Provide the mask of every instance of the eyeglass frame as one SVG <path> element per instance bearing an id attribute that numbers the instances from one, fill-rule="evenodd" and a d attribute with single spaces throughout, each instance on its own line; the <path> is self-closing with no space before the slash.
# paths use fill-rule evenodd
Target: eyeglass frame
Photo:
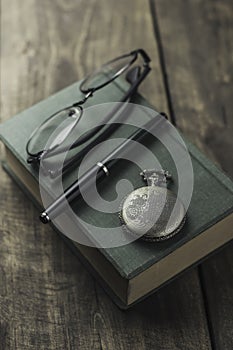
<path id="1" fill-rule="evenodd" d="M 111 83 L 129 69 L 137 59 L 140 54 L 143 60 L 143 71 L 134 83 L 129 88 L 123 97 L 119 102 L 124 102 L 129 101 L 136 91 L 138 87 L 148 74 L 151 69 L 150 64 L 151 60 L 147 53 L 142 49 L 138 49 L 130 52 L 130 53 L 119 56 L 107 62 L 101 66 L 99 71 L 106 66 L 133 55 L 131 61 L 117 71 L 113 76 L 113 77 L 98 86 L 87 89 L 82 88 L 91 76 L 90 74 L 82 81 L 79 87 L 80 91 L 85 94 L 83 99 L 69 106 L 54 113 L 35 129 L 31 135 L 26 145 L 26 151 L 28 155 L 27 162 L 31 164 L 35 164 L 40 165 L 41 160 L 50 152 L 53 152 L 53 149 L 46 150 L 42 150 L 36 153 L 31 153 L 29 150 L 30 143 L 43 125 L 60 113 L 64 111 L 71 113 L 77 108 L 79 109 L 80 116 L 76 126 L 82 117 L 83 111 L 82 105 L 97 91 Z M 110 124 L 105 131 L 94 140 L 94 142 L 90 142 L 82 151 L 72 157 L 63 167 L 62 171 L 66 171 L 74 161 L 76 162 L 81 159 L 83 155 L 93 147 L 96 143 L 100 142 L 115 130 L 117 126 L 114 124 Z M 93 137 L 103 126 L 99 126 L 79 137 L 71 146 L 72 149 L 77 147 Z M 47 171 L 52 178 L 57 176 L 57 172 Z M 62 150 L 57 153 L 58 154 L 62 153 Z"/>

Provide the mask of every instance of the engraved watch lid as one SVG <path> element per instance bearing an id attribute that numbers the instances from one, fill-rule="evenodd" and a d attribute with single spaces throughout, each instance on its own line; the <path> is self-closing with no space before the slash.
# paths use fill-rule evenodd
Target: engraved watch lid
<path id="1" fill-rule="evenodd" d="M 123 202 L 121 209 L 120 216 L 123 227 L 128 231 L 147 241 L 160 241 L 165 240 L 173 236 L 181 230 L 185 221 L 185 209 L 182 203 L 172 191 L 163 186 L 166 182 L 167 178 L 164 173 L 152 171 L 144 172 L 140 175 L 151 185 L 142 187 L 135 190 L 128 195 Z M 162 181 L 160 176 L 164 176 L 164 180 Z"/>

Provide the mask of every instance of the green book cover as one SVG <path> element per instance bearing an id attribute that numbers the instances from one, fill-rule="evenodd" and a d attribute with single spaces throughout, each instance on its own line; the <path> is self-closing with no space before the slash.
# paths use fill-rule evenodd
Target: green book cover
<path id="1" fill-rule="evenodd" d="M 180 234 L 169 240 L 157 243 L 150 243 L 138 240 L 120 247 L 98 249 L 85 246 L 63 237 L 81 258 L 108 292 L 121 307 L 128 307 L 169 281 L 185 269 L 196 263 L 215 250 L 233 238 L 233 182 L 224 174 L 194 146 L 185 139 L 186 144 L 191 158 L 194 175 L 194 187 L 191 201 L 187 214 L 187 220 Z M 48 116 L 78 100 L 82 96 L 76 83 L 12 118 L 0 126 L 0 136 L 7 149 L 6 169 L 27 193 L 31 195 L 38 205 L 41 205 L 38 193 L 38 170 L 27 163 L 26 143 L 34 129 L 42 123 Z M 145 186 L 135 166 L 122 164 L 121 171 L 116 171 L 113 178 L 104 180 L 100 188 L 101 194 L 107 199 L 111 200 L 115 190 L 115 185 L 122 177 L 130 180 L 135 188 Z M 85 221 L 99 227 L 117 227 L 119 222 L 118 213 L 103 215 L 85 205 L 77 203 L 76 208 Z M 164 169 L 169 169 L 175 179 L 169 187 L 175 192 L 177 191 L 177 174 L 175 166 L 162 144 L 148 140 L 147 146 L 158 158 Z M 118 101 L 125 87 L 119 82 L 101 90 L 87 102 L 87 106 L 99 104 L 105 101 Z M 118 128 L 111 137 L 128 137 L 133 130 L 125 128 Z M 77 172 L 73 171 L 67 178 L 64 186 L 68 186 L 77 177 Z M 133 102 L 147 106 L 149 105 L 138 93 Z M 94 237 L 96 232 L 88 232 L 88 226 L 83 228 L 84 233 Z M 145 114 L 145 123 L 149 117 Z"/>

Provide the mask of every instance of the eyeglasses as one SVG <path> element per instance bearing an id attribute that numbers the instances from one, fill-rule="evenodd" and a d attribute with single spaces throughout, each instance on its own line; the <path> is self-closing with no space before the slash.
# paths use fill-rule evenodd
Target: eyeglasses
<path id="1" fill-rule="evenodd" d="M 150 59 L 146 52 L 142 49 L 138 49 L 109 61 L 83 80 L 79 88 L 84 95 L 83 99 L 57 112 L 44 121 L 39 127 L 34 130 L 27 143 L 26 148 L 28 156 L 27 162 L 33 164 L 40 166 L 42 162 L 47 164 L 45 172 L 52 177 L 56 177 L 60 171 L 65 172 L 74 164 L 81 160 L 84 155 L 96 144 L 109 136 L 116 128 L 116 124 L 101 125 L 85 132 L 84 134 L 80 135 L 69 146 L 70 153 L 63 164 L 62 169 L 56 169 L 56 157 L 67 150 L 67 143 L 70 135 L 78 130 L 77 127 L 81 119 L 85 117 L 85 112 L 82 105 L 99 90 L 105 87 L 114 81 L 120 76 L 125 74 L 125 78 L 129 85 L 128 90 L 122 94 L 119 102 L 125 102 L 129 101 L 135 93 L 139 85 L 145 78 L 151 69 L 149 65 Z M 105 117 L 104 122 L 107 123 L 112 122 L 113 118 L 117 111 L 115 109 Z M 143 60 L 141 65 L 135 64 L 140 57 Z M 75 152 L 78 146 L 85 145 L 79 152 Z M 53 135 L 51 142 L 47 142 L 50 138 Z M 91 140 L 87 145 L 84 144 Z"/>

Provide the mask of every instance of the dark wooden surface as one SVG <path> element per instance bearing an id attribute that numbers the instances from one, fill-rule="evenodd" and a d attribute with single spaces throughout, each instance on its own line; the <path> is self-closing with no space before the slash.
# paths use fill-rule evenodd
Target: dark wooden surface
<path id="1" fill-rule="evenodd" d="M 82 77 L 94 67 L 117 55 L 138 47 L 146 48 L 152 59 L 153 71 L 143 84 L 141 91 L 157 109 L 167 112 L 176 125 L 191 138 L 195 144 L 222 167 L 229 175 L 233 176 L 232 150 L 233 140 L 232 97 L 233 9 L 231 0 L 157 0 L 148 2 L 141 0 L 50 0 L 1 0 L 1 122 Z M 216 254 L 199 267 L 187 272 L 157 293 L 127 312 L 120 311 L 105 294 L 63 242 L 51 229 L 39 224 L 37 211 L 4 172 L 0 171 L 0 349 L 62 349 L 111 349 L 172 349 L 208 349 L 231 350 L 233 346 L 233 284 L 232 243 Z M 4 158 L 3 146 L 0 147 L 0 159 Z"/>

